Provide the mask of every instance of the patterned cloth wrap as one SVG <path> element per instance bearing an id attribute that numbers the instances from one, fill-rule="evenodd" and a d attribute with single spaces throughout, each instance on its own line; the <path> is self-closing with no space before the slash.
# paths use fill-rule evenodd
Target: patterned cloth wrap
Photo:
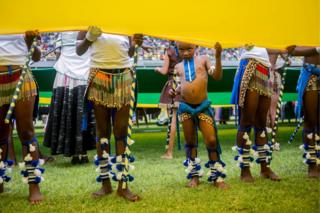
<path id="1" fill-rule="evenodd" d="M 241 59 L 239 67 L 235 76 L 234 83 L 232 91 L 231 103 L 238 105 L 242 108 L 244 106 L 246 91 L 248 89 L 256 91 L 260 94 L 269 97 L 271 97 L 273 93 L 273 89 L 271 84 L 269 82 L 269 69 L 254 59 Z"/>
<path id="2" fill-rule="evenodd" d="M 216 151 L 219 157 L 218 161 L 209 160 L 204 166 L 209 169 L 208 176 L 208 182 L 222 182 L 226 176 L 224 168 L 226 164 L 220 159 L 221 149 L 220 144 L 217 135 L 217 129 L 214 120 L 214 110 L 210 107 L 212 103 L 208 100 L 204 100 L 201 104 L 195 105 L 189 104 L 184 102 L 180 102 L 178 112 L 180 121 L 183 122 L 192 118 L 198 127 L 200 119 L 201 120 L 209 124 L 209 125 L 213 125 L 216 132 L 217 142 L 217 146 Z M 203 171 L 202 171 L 199 158 L 192 159 L 189 155 L 183 164 L 186 168 L 187 166 L 186 172 L 188 172 L 187 178 L 190 179 L 195 176 L 199 177 L 203 176 Z M 213 151 L 208 149 L 208 153 L 209 152 Z"/>
<path id="3" fill-rule="evenodd" d="M 182 102 L 180 102 L 178 113 L 180 122 L 183 122 L 190 119 L 193 119 L 197 126 L 198 125 L 200 120 L 204 121 L 209 124 L 214 126 L 216 133 L 217 129 L 215 125 L 214 118 L 214 111 L 211 107 L 211 101 L 207 100 L 205 100 L 200 104 L 195 105 Z M 221 149 L 218 138 L 217 136 L 217 150 L 216 150 L 220 155 L 221 153 Z"/>
<path id="4" fill-rule="evenodd" d="M 95 148 L 94 143 L 94 131 L 95 125 L 91 125 L 94 121 L 92 114 L 93 110 L 88 110 L 86 116 L 86 120 L 82 120 L 84 115 L 84 96 L 87 85 L 87 80 L 81 80 L 72 78 L 62 73 L 57 72 L 55 78 L 47 123 L 43 142 L 44 146 L 51 148 L 51 154 L 63 154 L 66 158 L 77 154 L 80 158 L 89 149 Z"/>
<path id="5" fill-rule="evenodd" d="M 298 81 L 296 89 L 298 93 L 297 115 L 298 118 L 302 117 L 301 116 L 301 112 L 303 101 L 303 96 L 305 91 L 320 90 L 320 68 L 317 68 L 317 66 L 312 64 L 304 64 L 301 69 L 300 71 L 300 75 Z"/>
<path id="6" fill-rule="evenodd" d="M 21 69 L 16 69 L 18 70 L 8 71 L 1 71 L 0 74 L 0 107 L 4 105 L 10 104 L 10 102 L 13 96 L 15 89 L 20 78 L 21 73 Z M 37 96 L 37 85 L 32 75 L 31 71 L 27 71 L 25 78 L 21 87 L 19 95 L 17 100 L 24 100 L 34 96 Z"/>
<path id="7" fill-rule="evenodd" d="M 186 120 L 193 119 L 195 120 L 198 125 L 199 120 L 202 120 L 206 122 L 211 125 L 213 125 L 214 121 L 214 112 L 212 108 L 210 107 L 211 103 L 209 100 L 206 100 L 201 103 L 202 104 L 194 105 L 183 102 L 180 102 L 179 108 L 178 111 L 180 121 L 183 122 Z"/>
<path id="8" fill-rule="evenodd" d="M 108 107 L 116 108 L 120 108 L 125 105 L 129 105 L 130 101 L 131 85 L 133 77 L 132 75 L 132 71 L 130 68 L 120 69 L 104 70 L 96 68 L 91 68 L 90 73 L 88 86 L 86 95 L 88 100 L 101 105 Z"/>

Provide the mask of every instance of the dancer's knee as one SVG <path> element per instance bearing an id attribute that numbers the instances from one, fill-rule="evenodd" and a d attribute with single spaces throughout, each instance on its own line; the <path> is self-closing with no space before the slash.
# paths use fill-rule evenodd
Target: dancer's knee
<path id="1" fill-rule="evenodd" d="M 217 145 L 217 141 L 215 136 L 213 135 L 209 135 L 211 136 L 207 136 L 206 139 L 205 137 L 206 143 L 207 148 L 214 149 L 215 149 Z"/>
<path id="2" fill-rule="evenodd" d="M 240 125 L 245 126 L 249 126 L 254 124 L 255 120 L 255 116 L 252 114 L 246 113 L 242 113 L 240 117 Z"/>
<path id="3" fill-rule="evenodd" d="M 33 138 L 34 134 L 35 133 L 31 130 L 23 130 L 19 132 L 19 136 L 22 141 L 24 141 L 31 140 Z"/>

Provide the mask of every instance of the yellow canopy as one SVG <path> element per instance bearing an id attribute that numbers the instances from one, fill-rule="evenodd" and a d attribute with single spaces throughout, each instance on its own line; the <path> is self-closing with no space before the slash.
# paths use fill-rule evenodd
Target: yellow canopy
<path id="1" fill-rule="evenodd" d="M 0 34 L 24 33 L 24 31 L 37 29 L 41 32 L 48 32 L 72 30 L 85 30 L 89 24 L 99 26 L 106 32 L 118 34 L 131 35 L 135 33 L 139 33 L 162 38 L 184 41 L 205 46 L 213 46 L 216 41 L 220 41 L 224 47 L 235 47 L 250 43 L 260 46 L 282 48 L 292 44 L 310 46 L 320 46 L 320 0 L 162 0 L 158 1 L 146 0 L 57 0 L 50 1 L 40 0 L 0 0 L 1 17 L 0 22 Z"/>

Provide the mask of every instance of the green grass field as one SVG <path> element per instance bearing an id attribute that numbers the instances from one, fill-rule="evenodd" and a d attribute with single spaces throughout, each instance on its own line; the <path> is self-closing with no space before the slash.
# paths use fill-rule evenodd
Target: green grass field
<path id="1" fill-rule="evenodd" d="M 30 206 L 26 199 L 27 195 L 27 186 L 21 182 L 20 171 L 16 166 L 12 172 L 13 181 L 5 185 L 5 192 L 0 197 L 0 212 L 129 212 L 267 212 L 319 212 L 320 206 L 320 181 L 306 178 L 307 166 L 302 163 L 302 151 L 298 149 L 301 139 L 300 134 L 292 144 L 288 146 L 287 141 L 295 126 L 281 126 L 280 130 L 279 141 L 282 142 L 280 152 L 275 152 L 272 167 L 275 172 L 282 177 L 282 182 L 274 182 L 259 178 L 259 166 L 255 165 L 252 170 L 256 181 L 252 184 L 242 183 L 239 179 L 239 169 L 233 159 L 235 153 L 231 150 L 236 132 L 235 128 L 220 128 L 219 135 L 223 150 L 222 158 L 227 164 L 227 177 L 226 182 L 230 184 L 231 188 L 224 191 L 218 190 L 206 182 L 206 176 L 202 180 L 201 185 L 196 189 L 191 189 L 184 187 L 187 181 L 182 162 L 184 158 L 184 151 L 175 150 L 175 158 L 171 161 L 159 159 L 164 150 L 165 132 L 152 132 L 144 133 L 140 130 L 134 134 L 135 143 L 132 148 L 137 160 L 135 164 L 136 169 L 132 172 L 136 179 L 131 185 L 131 189 L 142 197 L 141 202 L 131 203 L 117 197 L 115 193 L 100 199 L 91 199 L 91 193 L 99 188 L 99 184 L 95 182 L 96 175 L 94 163 L 74 166 L 70 164 L 70 159 L 58 155 L 54 163 L 45 165 L 46 171 L 44 175 L 46 180 L 41 184 L 42 191 L 45 196 L 44 202 L 38 206 Z M 199 151 L 202 165 L 208 160 L 201 136 Z M 19 140 L 15 138 L 16 153 L 20 155 L 20 149 Z M 47 154 L 51 151 L 41 146 L 42 151 Z M 89 156 L 91 160 L 95 153 L 91 150 Z"/>

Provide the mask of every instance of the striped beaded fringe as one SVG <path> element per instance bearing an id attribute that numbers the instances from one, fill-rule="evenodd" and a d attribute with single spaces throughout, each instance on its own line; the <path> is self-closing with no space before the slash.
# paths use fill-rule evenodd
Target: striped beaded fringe
<path id="1" fill-rule="evenodd" d="M 171 130 L 171 125 L 174 111 L 173 107 L 174 109 L 174 98 L 172 98 L 171 103 L 169 106 L 170 109 L 169 120 L 167 128 L 166 147 L 165 145 L 165 149 L 167 150 L 169 146 L 169 145 Z M 174 70 L 173 78 L 172 89 L 175 90 L 176 88 L 176 70 Z"/>
<path id="2" fill-rule="evenodd" d="M 100 72 L 98 68 L 96 71 L 92 71 L 96 74 L 92 78 L 88 92 L 88 99 L 96 103 L 109 107 L 121 108 L 124 105 L 128 105 L 130 102 L 130 95 L 132 78 L 130 69 L 128 69 L 122 73 L 116 74 L 106 73 L 101 71 Z"/>
<path id="3" fill-rule="evenodd" d="M 15 105 L 20 93 L 21 89 L 22 86 L 25 80 L 25 77 L 28 72 L 30 69 L 29 64 L 31 60 L 37 44 L 37 37 L 35 37 L 32 43 L 31 47 L 29 51 L 25 65 L 24 65 L 18 82 L 15 89 L 14 93 L 10 102 L 9 108 L 5 119 L 5 123 L 9 123 L 12 116 Z"/>

